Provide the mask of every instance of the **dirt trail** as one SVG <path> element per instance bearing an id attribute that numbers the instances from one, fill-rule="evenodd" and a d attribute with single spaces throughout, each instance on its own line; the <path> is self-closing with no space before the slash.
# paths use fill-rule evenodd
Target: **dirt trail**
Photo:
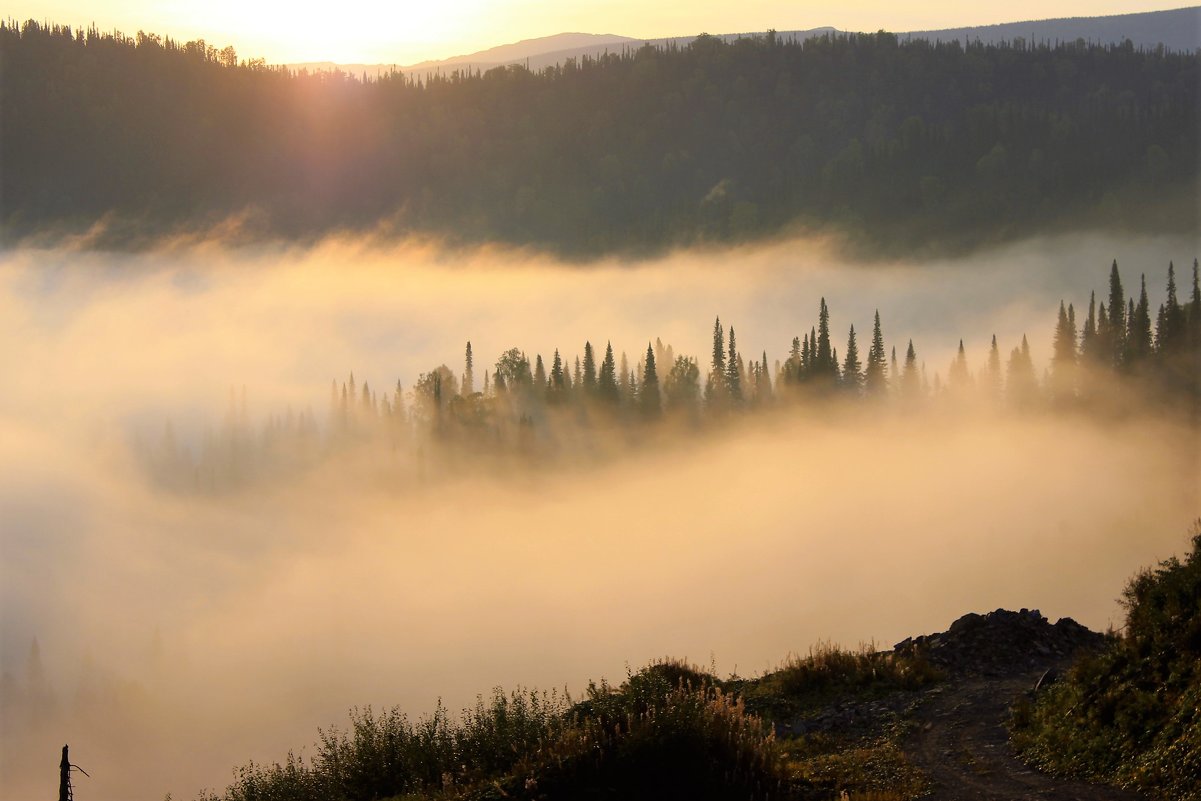
<path id="1" fill-rule="evenodd" d="M 904 741 L 904 748 L 914 764 L 929 776 L 934 786 L 930 801 L 1017 801 L 1049 799 L 1068 801 L 1138 801 L 1143 796 L 1110 787 L 1060 779 L 1033 770 L 1016 759 L 1009 744 L 1005 724 L 1010 703 L 1038 680 L 1041 670 L 1000 678 L 964 677 L 933 688 L 915 712 L 916 728 Z"/>

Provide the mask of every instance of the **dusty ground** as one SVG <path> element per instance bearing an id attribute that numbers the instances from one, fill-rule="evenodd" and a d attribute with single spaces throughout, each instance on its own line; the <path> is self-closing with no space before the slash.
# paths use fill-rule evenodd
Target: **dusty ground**
<path id="1" fill-rule="evenodd" d="M 1015 698 L 1035 685 L 1043 671 L 1038 669 L 1009 677 L 968 677 L 954 680 L 932 688 L 915 711 L 915 728 L 902 744 L 907 756 L 933 783 L 932 801 L 1017 801 L 1040 799 L 1053 799 L 1065 801 L 1136 801 L 1143 796 L 1114 788 L 1059 779 L 1033 770 L 1016 759 L 1009 745 L 1006 724 L 1009 706 Z"/>

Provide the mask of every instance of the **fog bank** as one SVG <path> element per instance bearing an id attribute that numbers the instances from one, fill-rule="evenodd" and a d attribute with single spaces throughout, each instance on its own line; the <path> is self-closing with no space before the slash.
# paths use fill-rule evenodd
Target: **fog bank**
<path id="1" fill-rule="evenodd" d="M 157 489 L 129 445 L 171 418 L 188 437 L 220 424 L 230 388 L 245 386 L 255 418 L 290 406 L 324 413 L 330 380 L 351 370 L 382 390 L 445 362 L 458 372 L 465 340 L 473 342 L 479 375 L 507 347 L 574 358 L 587 339 L 635 355 L 656 337 L 705 362 L 714 315 L 737 327 L 741 348 L 775 361 L 812 324 L 824 295 L 840 346 L 851 323 L 863 334 L 878 306 L 889 345 L 912 339 L 931 370 L 944 370 L 960 336 L 978 370 L 993 332 L 1005 353 L 1026 332 L 1042 369 L 1061 296 L 1083 307 L 1116 256 L 1129 288 L 1144 270 L 1156 299 L 1168 258 L 1189 265 L 1198 243 L 1092 238 L 1032 242 L 958 262 L 866 266 L 836 263 L 817 243 L 790 243 L 749 251 L 682 253 L 659 262 L 572 269 L 507 252 L 446 253 L 333 241 L 309 251 L 234 251 L 199 245 L 134 257 L 23 250 L 0 255 L 0 601 L 0 666 L 4 673 L 0 797 L 49 794 L 62 742 L 93 778 L 78 778 L 81 799 L 189 798 L 203 787 L 223 787 L 236 763 L 280 759 L 357 705 L 401 705 L 415 717 L 442 699 L 453 710 L 495 685 L 582 688 L 588 678 L 615 678 L 655 657 L 671 654 L 750 676 L 821 639 L 888 646 L 908 635 L 941 629 L 963 612 L 1031 606 L 1099 628 L 1121 621 L 1115 598 L 1134 569 L 1184 549 L 1187 524 L 1201 509 L 1197 430 L 1167 419 L 861 412 L 828 418 L 800 407 L 670 447 L 566 473 L 449 478 L 416 491 L 390 492 L 334 462 L 256 491 L 204 497 Z"/>

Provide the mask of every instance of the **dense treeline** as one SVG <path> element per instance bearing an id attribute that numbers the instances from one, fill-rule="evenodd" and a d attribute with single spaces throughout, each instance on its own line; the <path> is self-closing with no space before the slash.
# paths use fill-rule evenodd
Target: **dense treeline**
<path id="1" fill-rule="evenodd" d="M 3 222 L 7 237 L 84 228 L 106 218 L 106 243 L 128 245 L 143 237 L 211 224 L 237 214 L 245 235 L 313 236 L 344 228 L 429 233 L 457 241 L 501 241 L 537 245 L 576 255 L 767 235 L 793 223 L 841 230 L 862 246 L 956 247 L 1089 220 L 1148 229 L 1196 229 L 1199 55 L 1075 43 L 984 45 L 901 43 L 891 34 L 826 36 L 795 43 L 768 36 L 729 43 L 703 35 L 687 47 L 651 48 L 574 61 L 536 73 L 514 67 L 412 81 L 398 73 L 367 81 L 340 74 L 294 74 L 205 44 L 10 21 L 0 26 Z"/>
<path id="2" fill-rule="evenodd" d="M 165 484 L 192 489 L 223 489 L 309 467 L 342 453 L 373 454 L 365 463 L 392 487 L 420 481 L 433 473 L 457 474 L 517 460 L 524 464 L 563 464 L 565 459 L 590 461 L 633 448 L 657 447 L 674 434 L 727 427 L 738 417 L 802 407 L 822 414 L 852 407 L 894 408 L 902 414 L 932 407 L 942 412 L 987 408 L 1022 413 L 1041 410 L 1120 412 L 1147 405 L 1196 417 L 1201 396 L 1201 287 L 1198 262 L 1194 259 L 1190 292 L 1178 292 L 1175 267 L 1169 263 L 1164 299 L 1153 314 L 1144 275 L 1137 296 L 1125 290 L 1116 260 L 1110 268 L 1108 293 L 1098 301 L 1095 292 L 1079 316 L 1074 304 L 1060 305 L 1046 368 L 1040 377 L 1026 336 L 1005 353 L 993 335 L 986 362 L 973 371 L 962 343 L 945 373 L 927 367 L 910 339 L 901 348 L 886 343 L 878 311 L 865 343 L 852 324 L 840 355 L 825 299 L 821 300 L 815 325 L 792 341 L 787 357 L 772 363 L 765 352 L 747 357 L 739 348 L 735 328 L 716 320 L 707 364 L 655 339 L 633 362 L 607 342 L 603 350 L 586 341 L 581 356 L 566 357 L 556 349 L 548 360 L 512 347 L 482 371 L 468 342 L 460 374 L 444 364 L 422 374 L 407 392 L 400 382 L 381 392 L 354 378 L 331 386 L 327 415 L 320 419 L 310 411 L 272 417 L 260 432 L 250 424 L 244 391 L 240 402 L 233 394 L 223 431 L 208 434 L 197 450 L 182 444 L 169 426 L 161 442 L 143 449 L 154 475 Z"/>

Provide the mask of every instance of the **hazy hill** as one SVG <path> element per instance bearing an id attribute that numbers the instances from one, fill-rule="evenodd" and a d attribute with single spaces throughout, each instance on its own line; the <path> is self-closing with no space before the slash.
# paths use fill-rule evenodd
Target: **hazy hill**
<path id="1" fill-rule="evenodd" d="M 1032 43 L 1083 40 L 1091 43 L 1116 44 L 1128 39 L 1138 48 L 1153 48 L 1161 44 L 1171 51 L 1191 51 L 1201 47 L 1201 6 L 1171 10 L 1093 17 L 1077 17 L 1015 22 L 983 26 L 905 32 L 898 34 L 901 39 L 995 43 L 1022 38 Z M 639 39 L 611 34 L 563 33 L 499 46 L 474 53 L 407 65 L 385 64 L 339 64 L 332 62 L 307 62 L 287 65 L 312 71 L 339 69 L 354 75 L 374 76 L 398 69 L 410 77 L 420 77 L 437 72 L 448 73 L 458 70 L 485 70 L 509 64 L 521 64 L 533 70 L 560 64 L 571 58 L 594 57 L 650 44 L 657 47 L 687 45 L 696 35 L 655 39 Z M 802 41 L 817 35 L 843 32 L 829 26 L 803 30 L 780 31 L 777 35 L 785 41 Z M 715 34 L 718 39 L 728 42 L 741 38 L 761 35 L 765 32 Z"/>
<path id="2" fill-rule="evenodd" d="M 1081 38 L 1093 43 L 1118 43 L 1128 39 L 1137 47 L 1153 48 L 1160 44 L 1172 51 L 1193 51 L 1201 46 L 1201 6 L 1173 10 L 1095 17 L 1078 17 L 1019 22 L 974 27 L 908 32 L 903 37 L 915 39 L 924 38 L 929 40 L 994 43 L 1022 38 L 1035 43 L 1043 42 L 1072 41 Z"/>

